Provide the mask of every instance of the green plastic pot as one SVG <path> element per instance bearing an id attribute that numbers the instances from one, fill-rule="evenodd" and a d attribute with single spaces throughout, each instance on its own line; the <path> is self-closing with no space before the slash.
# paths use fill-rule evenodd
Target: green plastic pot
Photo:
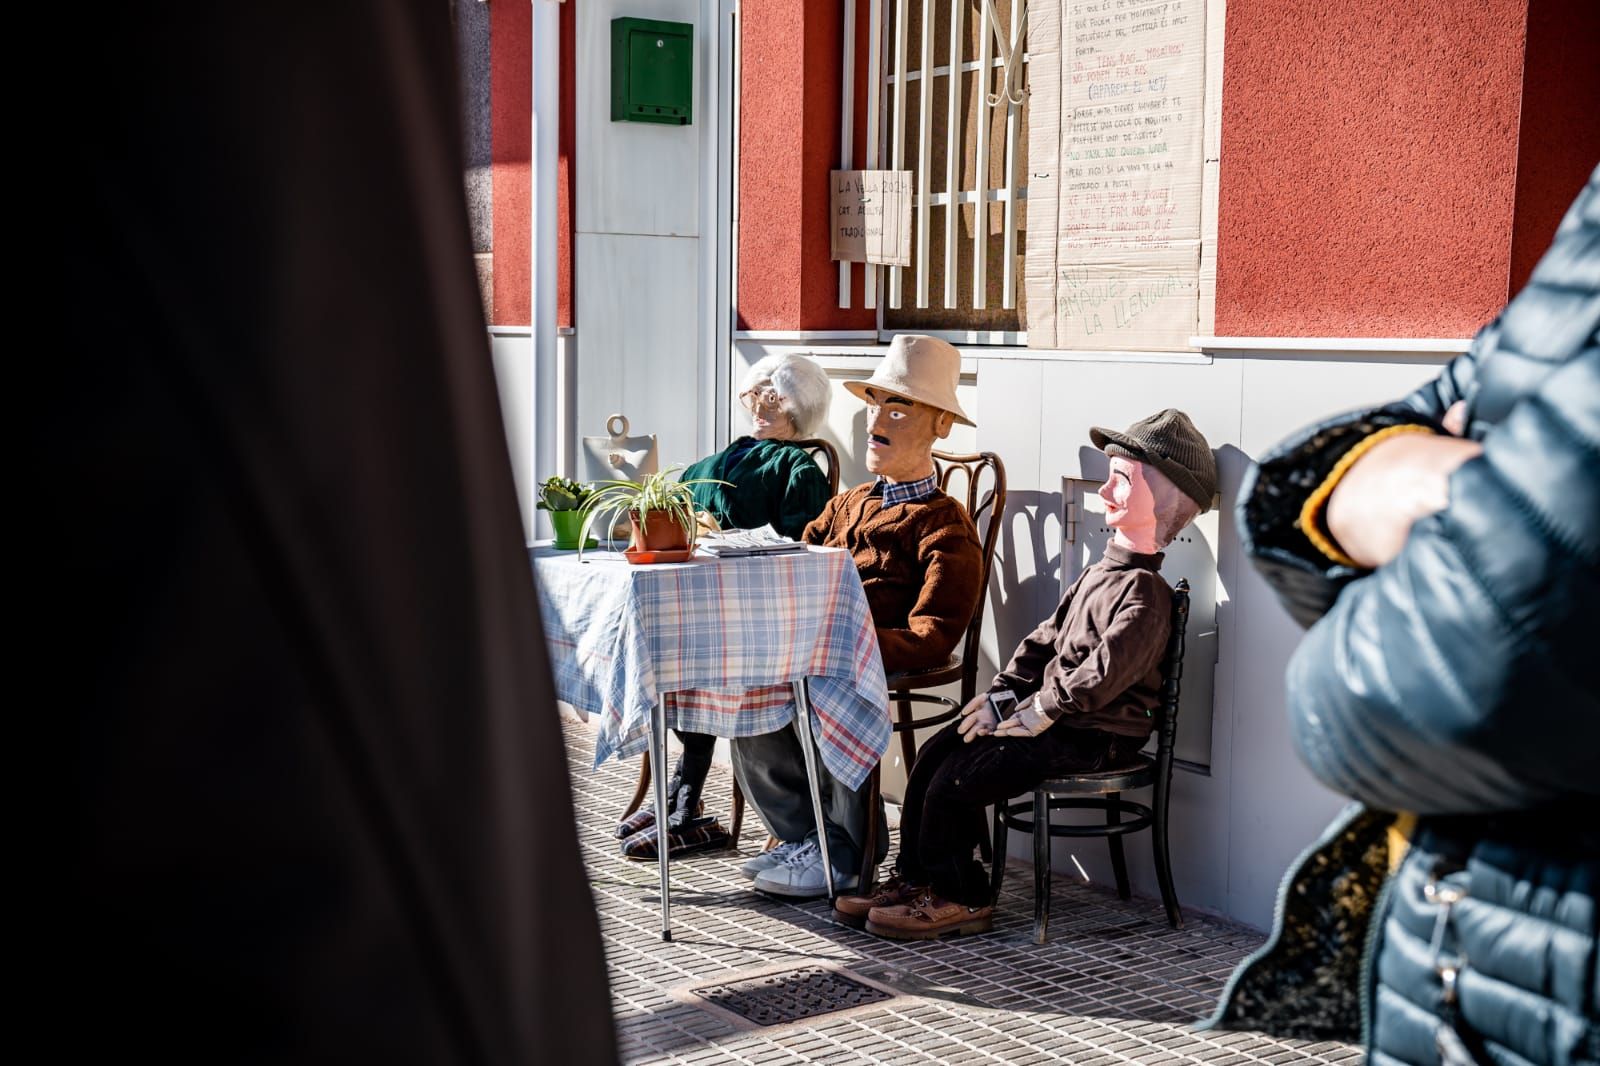
<path id="1" fill-rule="evenodd" d="M 583 521 L 582 513 L 577 510 L 547 511 L 555 534 L 554 548 L 570 550 L 579 548 L 579 537 Z M 592 538 L 586 547 L 594 547 L 596 542 Z"/>

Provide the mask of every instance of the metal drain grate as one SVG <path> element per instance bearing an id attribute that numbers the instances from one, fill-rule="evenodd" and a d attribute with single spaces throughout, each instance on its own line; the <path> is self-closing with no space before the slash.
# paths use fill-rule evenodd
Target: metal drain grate
<path id="1" fill-rule="evenodd" d="M 863 983 L 829 968 L 813 966 L 693 989 L 693 994 L 720 1008 L 760 1026 L 782 1024 L 891 999 L 892 993 Z"/>

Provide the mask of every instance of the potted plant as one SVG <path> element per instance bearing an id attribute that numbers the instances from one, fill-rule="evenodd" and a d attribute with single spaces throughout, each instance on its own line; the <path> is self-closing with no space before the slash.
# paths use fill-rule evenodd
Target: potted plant
<path id="1" fill-rule="evenodd" d="M 692 551 L 698 533 L 692 489 L 694 485 L 705 483 L 728 484 L 714 479 L 675 480 L 673 476 L 682 466 L 674 466 L 644 478 L 641 482 L 618 480 L 598 483 L 581 508 L 583 516 L 581 534 L 585 541 L 591 528 L 608 528 L 626 514 L 632 529 L 632 540 L 626 552 L 630 562 L 673 561 L 662 554 L 684 560 Z"/>
<path id="2" fill-rule="evenodd" d="M 582 507 L 595 493 L 590 487 L 564 477 L 552 476 L 541 483 L 538 489 L 537 510 L 548 511 L 555 534 L 554 548 L 571 549 L 580 547 L 579 536 L 582 524 Z"/>

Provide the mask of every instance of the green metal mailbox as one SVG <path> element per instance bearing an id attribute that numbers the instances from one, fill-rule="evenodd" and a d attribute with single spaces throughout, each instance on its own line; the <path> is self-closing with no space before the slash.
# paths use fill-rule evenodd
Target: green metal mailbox
<path id="1" fill-rule="evenodd" d="M 612 19 L 612 121 L 623 121 L 686 125 L 692 122 L 694 27 L 689 24 L 625 17 Z"/>

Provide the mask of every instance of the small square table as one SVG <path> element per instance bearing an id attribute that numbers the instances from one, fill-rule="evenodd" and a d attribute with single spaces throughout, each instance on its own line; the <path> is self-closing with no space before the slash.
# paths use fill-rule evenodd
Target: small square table
<path id="1" fill-rule="evenodd" d="M 731 737 L 758 735 L 799 721 L 829 894 L 833 895 L 832 865 L 825 833 L 816 758 L 847 787 L 858 788 L 888 749 L 892 735 L 886 682 L 871 616 L 852 557 L 842 549 L 811 546 L 793 553 L 732 559 L 698 555 L 686 563 L 633 566 L 617 551 L 560 551 L 540 542 L 530 549 L 558 697 L 581 711 L 600 715 L 595 762 L 652 752 L 664 940 L 671 940 L 666 809 L 666 748 L 668 728 Z"/>

